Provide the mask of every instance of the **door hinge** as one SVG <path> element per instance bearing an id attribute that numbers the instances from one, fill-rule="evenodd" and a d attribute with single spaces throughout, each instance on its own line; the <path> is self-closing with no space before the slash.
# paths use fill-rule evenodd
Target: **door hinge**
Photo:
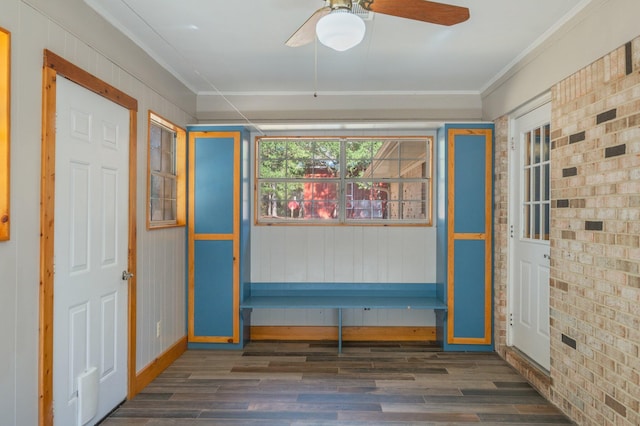
<path id="1" fill-rule="evenodd" d="M 513 313 L 509 313 L 509 326 L 512 327 L 513 327 Z"/>
<path id="2" fill-rule="evenodd" d="M 510 147 L 512 151 L 515 151 L 516 146 L 515 145 L 515 139 L 512 135 L 510 143 Z"/>
<path id="3" fill-rule="evenodd" d="M 510 225 L 510 238 L 514 238 L 514 226 L 512 225 Z"/>

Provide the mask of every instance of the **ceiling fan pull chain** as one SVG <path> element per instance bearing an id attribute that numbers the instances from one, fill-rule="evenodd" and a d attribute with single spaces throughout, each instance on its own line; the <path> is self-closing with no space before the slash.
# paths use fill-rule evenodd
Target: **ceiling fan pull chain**
<path id="1" fill-rule="evenodd" d="M 317 98 L 318 94 L 317 93 L 318 81 L 317 74 L 318 54 L 318 40 L 315 36 L 314 51 L 314 98 Z"/>

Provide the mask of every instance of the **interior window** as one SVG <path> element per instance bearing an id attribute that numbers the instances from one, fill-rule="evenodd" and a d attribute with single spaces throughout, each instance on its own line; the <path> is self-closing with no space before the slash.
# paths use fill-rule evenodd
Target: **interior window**
<path id="1" fill-rule="evenodd" d="M 153 228 L 185 225 L 186 219 L 186 131 L 150 111 L 149 115 L 148 172 L 148 201 L 147 210 L 148 228 Z"/>
<path id="2" fill-rule="evenodd" d="M 430 137 L 386 138 L 284 138 L 262 137 L 257 139 L 256 183 L 257 195 L 256 221 L 260 224 L 334 224 L 431 224 L 430 184 L 431 180 L 431 151 L 432 141 Z"/>

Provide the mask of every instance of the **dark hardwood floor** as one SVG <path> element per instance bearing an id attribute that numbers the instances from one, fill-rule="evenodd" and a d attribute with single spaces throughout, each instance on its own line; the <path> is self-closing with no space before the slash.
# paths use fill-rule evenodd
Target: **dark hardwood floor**
<path id="1" fill-rule="evenodd" d="M 545 400 L 520 376 L 497 355 L 492 353 L 444 353 L 433 347 L 415 344 L 379 343 L 366 344 L 346 343 L 342 354 L 338 354 L 334 343 L 314 343 L 252 342 L 242 351 L 219 351 L 189 350 L 136 397 L 125 403 L 104 420 L 102 426 L 141 425 L 266 425 L 270 426 L 351 425 L 545 425 L 572 424 L 561 412 Z"/>

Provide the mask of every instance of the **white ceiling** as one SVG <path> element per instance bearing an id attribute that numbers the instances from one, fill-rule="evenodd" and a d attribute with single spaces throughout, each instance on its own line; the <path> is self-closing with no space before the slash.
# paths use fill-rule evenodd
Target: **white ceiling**
<path id="1" fill-rule="evenodd" d="M 424 97 L 477 97 L 521 57 L 587 4 L 589 0 L 452 0 L 446 2 L 470 8 L 470 19 L 458 25 L 447 27 L 374 13 L 366 23 L 366 36 L 361 44 L 346 52 L 337 52 L 315 43 L 296 48 L 286 47 L 284 42 L 314 11 L 325 5 L 323 0 L 179 0 L 84 0 L 93 8 L 127 35 L 199 96 L 199 108 L 205 118 L 208 110 L 228 110 L 231 115 L 247 113 L 260 118 L 254 111 L 284 108 L 268 104 L 281 96 L 313 98 L 313 94 L 343 101 L 361 96 L 364 103 L 380 98 L 391 101 L 389 108 L 408 111 L 414 107 L 402 101 L 430 103 Z M 336 108 L 340 101 L 333 101 L 324 106 L 316 99 L 316 110 Z M 363 105 L 344 108 L 367 108 Z M 439 107 L 437 101 L 428 108 Z"/>

